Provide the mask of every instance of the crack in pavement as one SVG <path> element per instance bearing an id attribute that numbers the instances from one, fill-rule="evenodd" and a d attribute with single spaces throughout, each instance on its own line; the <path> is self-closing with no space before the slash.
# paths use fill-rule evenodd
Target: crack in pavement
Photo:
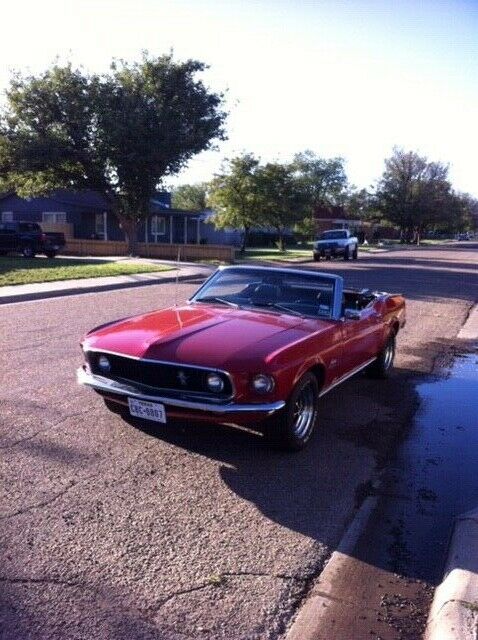
<path id="1" fill-rule="evenodd" d="M 4 450 L 9 449 L 17 445 L 30 440 L 41 434 L 45 433 L 55 428 L 63 423 L 70 418 L 71 418 L 83 415 L 90 414 L 94 408 L 92 407 L 85 411 L 78 412 L 70 414 L 64 417 L 55 423 L 51 424 L 44 428 L 39 430 L 32 434 L 19 439 L 13 442 L 9 443 L 5 445 L 0 445 L 0 450 Z"/>
<path id="2" fill-rule="evenodd" d="M 310 578 L 302 578 L 285 574 L 272 574 L 264 572 L 241 571 L 239 572 L 223 572 L 201 584 L 176 591 L 159 598 L 159 602 L 155 605 L 148 608 L 150 615 L 154 615 L 158 611 L 168 602 L 175 597 L 198 591 L 210 587 L 219 587 L 223 582 L 223 578 L 230 577 L 262 577 L 301 582 L 305 583 Z"/>
<path id="3" fill-rule="evenodd" d="M 104 469 L 100 467 L 96 472 L 75 480 L 71 480 L 69 484 L 62 491 L 58 492 L 49 498 L 43 501 L 29 505 L 11 513 L 0 515 L 0 520 L 3 520 L 22 515 L 38 508 L 42 508 L 48 506 L 73 488 L 86 481 L 103 474 L 104 473 Z M 116 474 L 111 474 L 114 476 L 118 474 L 124 475 L 124 473 L 130 471 L 131 469 L 143 455 L 145 455 L 149 449 L 153 447 L 155 443 L 153 442 L 142 449 L 126 467 L 118 469 Z"/>
<path id="4" fill-rule="evenodd" d="M 79 587 L 87 588 L 91 589 L 91 586 L 79 581 L 71 581 L 54 578 L 47 577 L 43 578 L 23 577 L 16 577 L 0 576 L 0 582 L 11 584 L 51 584 L 60 586 Z"/>

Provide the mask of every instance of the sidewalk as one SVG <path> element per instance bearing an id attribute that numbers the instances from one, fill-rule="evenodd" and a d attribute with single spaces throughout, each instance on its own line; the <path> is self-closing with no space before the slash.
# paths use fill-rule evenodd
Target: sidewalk
<path id="1" fill-rule="evenodd" d="M 47 282 L 21 285 L 5 286 L 0 288 L 0 304 L 14 303 L 49 298 L 127 288 L 180 281 L 206 278 L 216 268 L 213 266 L 181 263 L 178 274 L 177 268 L 163 272 L 141 273 L 128 275 L 99 277 Z M 149 260 L 147 262 L 166 264 L 176 267 L 177 263 Z"/>

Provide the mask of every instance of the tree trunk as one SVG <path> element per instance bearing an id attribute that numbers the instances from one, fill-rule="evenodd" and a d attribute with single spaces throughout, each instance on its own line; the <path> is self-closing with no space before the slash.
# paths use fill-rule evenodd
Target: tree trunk
<path id="1" fill-rule="evenodd" d="M 284 242 L 283 231 L 282 227 L 277 229 L 279 237 L 278 240 L 278 248 L 281 253 L 285 252 L 284 251 Z"/>
<path id="2" fill-rule="evenodd" d="M 128 254 L 131 256 L 138 256 L 137 247 L 137 223 L 136 219 L 132 218 L 126 218 L 120 217 L 120 225 L 124 233 L 127 244 L 128 250 Z"/>
<path id="3" fill-rule="evenodd" d="M 241 245 L 240 249 L 240 253 L 243 254 L 245 253 L 247 245 L 248 236 L 250 228 L 249 226 L 244 226 L 244 228 Z"/>
<path id="4" fill-rule="evenodd" d="M 421 229 L 419 226 L 416 230 L 416 234 L 415 239 L 416 245 L 418 246 L 420 245 L 421 237 Z"/>

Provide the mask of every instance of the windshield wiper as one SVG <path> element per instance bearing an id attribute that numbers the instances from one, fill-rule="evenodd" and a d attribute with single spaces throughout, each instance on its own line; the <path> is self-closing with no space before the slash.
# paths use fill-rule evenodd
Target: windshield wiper
<path id="1" fill-rule="evenodd" d="M 231 301 L 225 299 L 220 297 L 214 296 L 210 296 L 208 297 L 200 298 L 195 300 L 195 302 L 217 302 L 235 308 L 240 308 L 240 305 Z"/>
<path id="2" fill-rule="evenodd" d="M 296 310 L 290 308 L 286 306 L 279 303 L 273 302 L 265 302 L 263 303 L 254 303 L 254 306 L 263 307 L 275 308 L 283 310 L 290 314 L 295 315 L 301 317 L 305 317 L 304 314 L 303 314 Z"/>

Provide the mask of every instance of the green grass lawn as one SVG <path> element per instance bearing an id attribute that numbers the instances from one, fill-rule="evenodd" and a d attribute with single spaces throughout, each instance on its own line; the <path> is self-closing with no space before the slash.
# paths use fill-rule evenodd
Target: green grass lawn
<path id="1" fill-rule="evenodd" d="M 312 246 L 309 248 L 291 248 L 284 252 L 280 252 L 277 248 L 251 248 L 246 250 L 245 254 L 236 253 L 236 260 L 242 260 L 285 261 L 313 260 Z"/>
<path id="2" fill-rule="evenodd" d="M 145 273 L 170 270 L 170 267 L 160 265 L 141 263 L 130 263 L 111 261 L 60 259 L 37 258 L 27 259 L 20 257 L 2 257 L 0 259 L 0 286 L 26 284 L 84 278 L 111 276 Z"/>

